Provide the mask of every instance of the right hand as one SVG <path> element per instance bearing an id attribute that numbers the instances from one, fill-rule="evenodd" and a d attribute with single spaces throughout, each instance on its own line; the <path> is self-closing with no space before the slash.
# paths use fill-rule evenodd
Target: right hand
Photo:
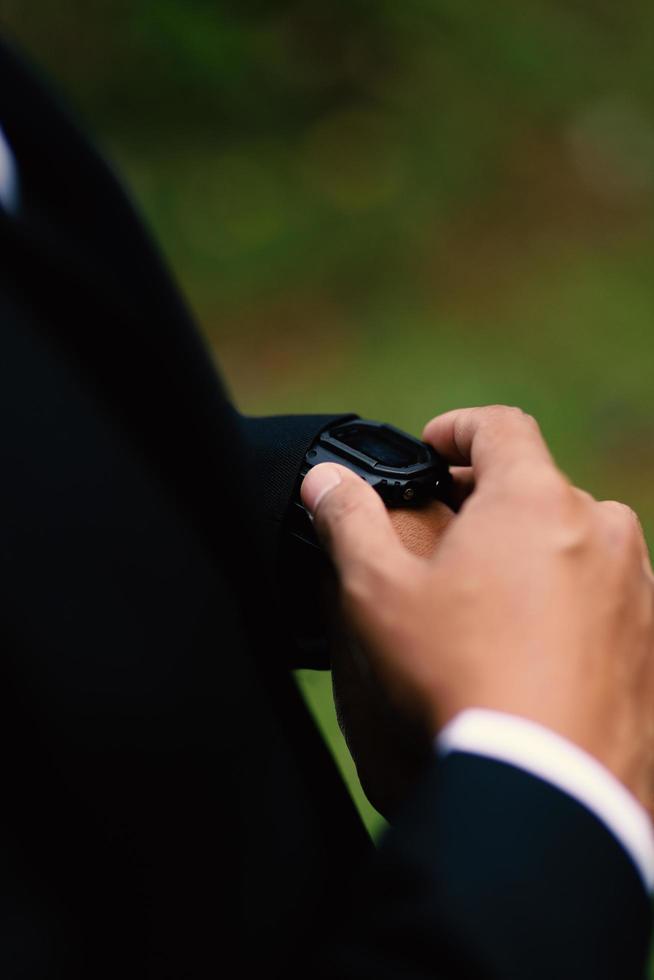
<path id="1" fill-rule="evenodd" d="M 331 556 L 340 582 L 344 612 L 371 664 L 390 696 L 432 734 L 466 707 L 485 707 L 533 719 L 577 743 L 611 770 L 643 804 L 652 810 L 654 775 L 654 577 L 638 520 L 629 508 L 614 502 L 599 502 L 571 486 L 555 466 L 534 420 L 517 410 L 497 406 L 451 412 L 431 420 L 422 436 L 451 463 L 470 468 L 461 474 L 470 491 L 459 513 L 451 520 L 432 558 L 414 556 L 401 545 L 379 496 L 348 469 L 329 463 L 312 468 L 302 485 L 302 501 L 314 515 L 316 528 Z M 323 493 L 330 479 L 340 481 Z"/>
<path id="2" fill-rule="evenodd" d="M 333 693 L 338 722 L 355 764 L 361 785 L 370 803 L 391 822 L 398 809 L 433 757 L 433 735 L 390 700 L 388 694 L 372 671 L 368 661 L 340 612 L 337 581 L 330 575 L 326 593 L 326 621 L 330 626 L 330 646 Z M 394 508 L 387 512 L 402 546 L 417 555 L 425 557 L 432 555 L 454 514 L 444 503 L 434 500 L 427 506 L 416 508 Z"/>

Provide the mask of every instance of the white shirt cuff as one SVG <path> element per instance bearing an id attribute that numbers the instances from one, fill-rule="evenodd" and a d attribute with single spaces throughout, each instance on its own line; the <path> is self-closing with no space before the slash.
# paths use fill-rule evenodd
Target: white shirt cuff
<path id="1" fill-rule="evenodd" d="M 528 719 L 492 710 L 475 708 L 463 711 L 445 726 L 436 739 L 437 750 L 442 755 L 457 751 L 475 754 L 511 764 L 557 787 L 580 802 L 600 820 L 620 843 L 634 862 L 648 892 L 654 892 L 654 831 L 649 814 L 617 778 L 596 759 L 578 746 L 547 728 Z"/>
<path id="2" fill-rule="evenodd" d="M 0 204 L 8 213 L 13 214 L 17 212 L 19 204 L 19 186 L 18 175 L 15 158 L 0 125 Z"/>

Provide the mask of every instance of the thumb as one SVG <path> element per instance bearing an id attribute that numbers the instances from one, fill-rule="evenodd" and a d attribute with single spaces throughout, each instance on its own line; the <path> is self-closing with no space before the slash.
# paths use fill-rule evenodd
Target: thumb
<path id="1" fill-rule="evenodd" d="M 341 579 L 362 581 L 371 577 L 376 578 L 380 570 L 391 570 L 405 564 L 408 554 L 401 544 L 394 530 L 387 511 L 380 497 L 366 481 L 345 467 L 330 462 L 315 466 L 309 472 L 301 485 L 301 500 L 314 519 L 314 525 L 319 537 L 331 556 Z"/>

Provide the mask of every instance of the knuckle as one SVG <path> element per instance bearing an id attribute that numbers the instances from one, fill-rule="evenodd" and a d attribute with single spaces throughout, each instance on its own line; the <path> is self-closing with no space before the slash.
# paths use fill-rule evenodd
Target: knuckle
<path id="1" fill-rule="evenodd" d="M 494 404 L 488 406 L 482 410 L 483 415 L 480 421 L 480 424 L 493 429 L 503 428 L 506 424 L 516 417 L 517 413 L 513 407 L 498 404 Z"/>
<path id="2" fill-rule="evenodd" d="M 483 410 L 483 414 L 479 420 L 479 428 L 484 430 L 485 438 L 490 445 L 496 445 L 499 450 L 509 443 L 516 447 L 516 462 L 519 453 L 518 446 L 522 446 L 526 449 L 540 442 L 542 438 L 539 425 L 534 417 L 525 413 L 522 409 L 512 406 L 495 405 Z"/>
<path id="3" fill-rule="evenodd" d="M 642 532 L 639 518 L 635 511 L 628 505 L 618 501 L 608 500 L 601 503 L 602 512 L 605 523 L 612 533 L 613 537 L 619 540 L 624 544 L 640 544 L 642 537 Z"/>
<path id="4" fill-rule="evenodd" d="M 639 529 L 640 523 L 638 516 L 634 510 L 629 505 L 622 503 L 618 504 L 623 521 L 635 530 Z"/>
<path id="5" fill-rule="evenodd" d="M 538 429 L 539 427 L 535 418 L 518 406 L 514 406 L 498 404 L 489 405 L 485 412 L 487 417 L 495 423 L 502 422 L 521 425 L 526 427 Z"/>
<path id="6" fill-rule="evenodd" d="M 635 515 L 632 509 L 627 505 L 615 500 L 606 500 L 601 502 L 601 507 L 606 519 L 614 523 L 615 525 L 627 527 L 633 524 L 635 519 Z"/>

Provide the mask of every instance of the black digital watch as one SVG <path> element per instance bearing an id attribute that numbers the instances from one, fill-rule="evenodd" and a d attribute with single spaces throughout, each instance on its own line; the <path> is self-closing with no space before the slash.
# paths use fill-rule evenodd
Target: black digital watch
<path id="1" fill-rule="evenodd" d="M 419 507 L 436 498 L 450 504 L 452 480 L 446 463 L 432 447 L 389 424 L 360 419 L 353 419 L 328 428 L 321 432 L 305 455 L 289 524 L 290 533 L 309 544 L 318 545 L 311 521 L 300 500 L 299 485 L 312 467 L 324 462 L 335 462 L 348 467 L 369 483 L 381 496 L 387 507 Z"/>

